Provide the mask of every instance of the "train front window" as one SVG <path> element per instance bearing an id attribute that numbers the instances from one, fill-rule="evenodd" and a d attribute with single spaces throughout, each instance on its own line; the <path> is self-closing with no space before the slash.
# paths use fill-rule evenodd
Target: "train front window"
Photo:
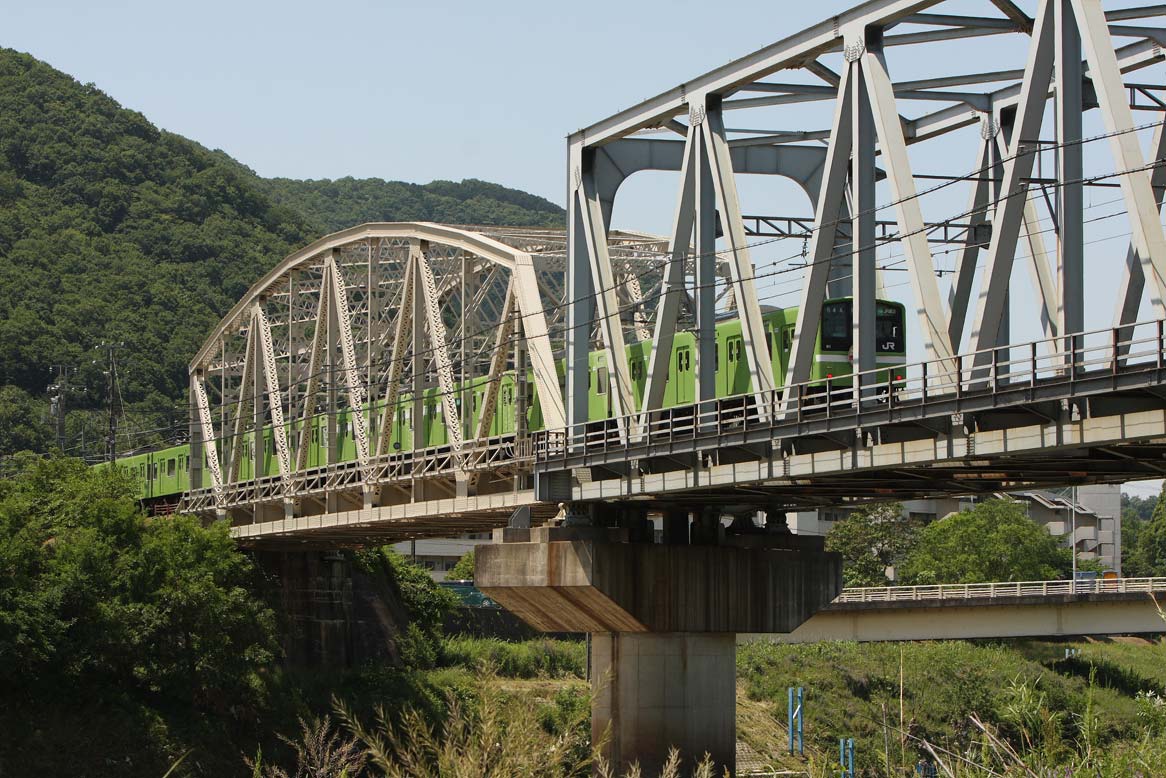
<path id="1" fill-rule="evenodd" d="M 903 311 L 899 306 L 880 303 L 876 307 L 876 352 L 881 353 L 902 353 L 904 349 Z"/>
<path id="2" fill-rule="evenodd" d="M 825 303 L 822 310 L 821 325 L 821 351 L 840 352 L 847 352 L 851 349 L 852 339 L 851 306 L 850 301 Z"/>

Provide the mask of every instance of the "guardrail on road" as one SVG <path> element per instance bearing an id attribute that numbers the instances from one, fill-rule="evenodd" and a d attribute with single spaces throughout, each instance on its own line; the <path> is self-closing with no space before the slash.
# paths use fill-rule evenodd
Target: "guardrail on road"
<path id="1" fill-rule="evenodd" d="M 1166 577 L 1150 578 L 1129 578 L 1111 579 L 1008 582 L 852 588 L 845 589 L 832 604 L 880 602 L 955 600 L 970 600 L 1076 594 L 1166 593 Z"/>

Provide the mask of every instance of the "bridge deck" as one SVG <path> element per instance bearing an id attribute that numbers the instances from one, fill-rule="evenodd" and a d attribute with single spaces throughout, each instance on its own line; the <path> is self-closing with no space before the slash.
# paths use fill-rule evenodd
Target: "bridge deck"
<path id="1" fill-rule="evenodd" d="M 890 385 L 866 385 L 860 403 L 853 388 L 805 384 L 768 394 L 765 407 L 720 401 L 659 413 L 646 424 L 633 416 L 573 430 L 536 433 L 534 447 L 537 493 L 548 500 L 724 500 L 732 490 L 749 489 L 759 498 L 798 507 L 832 503 L 844 498 L 891 499 L 1004 490 L 1053 484 L 1123 482 L 1132 478 L 1161 476 L 1166 470 L 1166 403 L 1160 389 L 1166 374 L 1166 341 L 1161 320 L 1143 326 L 1151 335 L 1123 340 L 1116 329 L 1074 336 L 1072 346 L 1058 349 L 1058 340 L 1027 344 L 1022 359 L 1012 359 L 1009 347 L 906 367 Z M 583 471 L 588 477 L 571 481 L 569 474 Z"/>

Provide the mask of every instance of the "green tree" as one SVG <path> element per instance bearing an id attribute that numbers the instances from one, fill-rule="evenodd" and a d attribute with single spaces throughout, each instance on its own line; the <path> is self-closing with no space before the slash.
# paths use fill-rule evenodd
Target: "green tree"
<path id="1" fill-rule="evenodd" d="M 45 451 L 48 445 L 49 429 L 43 420 L 47 407 L 16 386 L 1 386 L 0 391 L 0 456 L 10 455 L 20 451 Z"/>
<path id="2" fill-rule="evenodd" d="M 1132 548 L 1126 550 L 1127 555 L 1123 565 L 1123 573 L 1130 577 L 1166 576 L 1166 483 L 1165 481 L 1149 520 L 1139 528 L 1136 534 L 1136 540 Z M 1123 542 L 1126 537 L 1123 532 Z"/>
<path id="3" fill-rule="evenodd" d="M 191 516 L 148 521 L 138 506 L 127 474 L 107 468 L 88 468 L 76 460 L 19 458 L 17 475 L 0 483 L 0 628 L 0 685 L 29 689 L 44 682 L 133 691 L 218 710 L 257 702 L 261 669 L 273 659 L 277 646 L 273 613 L 249 592 L 251 562 L 234 545 L 225 522 L 205 527 Z"/>
<path id="4" fill-rule="evenodd" d="M 405 608 L 408 624 L 403 633 L 397 637 L 397 645 L 403 665 L 423 669 L 434 666 L 439 655 L 445 619 L 458 604 L 457 596 L 446 588 L 438 586 L 429 572 L 387 546 L 362 552 L 357 557 L 357 562 L 367 570 L 381 573 L 395 591 L 395 597 Z"/>
<path id="5" fill-rule="evenodd" d="M 825 542 L 826 550 L 840 553 L 843 558 L 843 585 L 850 587 L 883 586 L 889 583 L 886 573 L 888 567 L 894 567 L 915 544 L 919 529 L 918 523 L 903 514 L 902 506 L 898 503 L 879 503 L 860 508 L 832 526 Z"/>
<path id="6" fill-rule="evenodd" d="M 932 523 L 920 532 L 918 542 L 905 559 L 902 568 L 904 581 L 911 584 L 970 583 L 1001 581 L 1044 580 L 1068 577 L 1072 564 L 1071 551 L 1061 547 L 1058 540 L 1029 518 L 1024 504 L 1003 500 L 990 500 Z"/>
<path id="7" fill-rule="evenodd" d="M 470 550 L 463 555 L 458 561 L 453 568 L 448 571 L 446 577 L 447 580 L 457 580 L 474 581 L 474 551 Z"/>

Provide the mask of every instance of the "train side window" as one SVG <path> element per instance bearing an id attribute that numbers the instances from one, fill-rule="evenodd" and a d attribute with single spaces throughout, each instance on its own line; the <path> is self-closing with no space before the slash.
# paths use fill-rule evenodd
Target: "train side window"
<path id="1" fill-rule="evenodd" d="M 608 373 L 606 367 L 599 367 L 597 370 L 597 394 L 607 394 Z"/>
<path id="2" fill-rule="evenodd" d="M 794 326 L 785 326 L 782 331 L 782 338 L 783 350 L 788 351 L 792 348 L 792 344 Z"/>
<path id="3" fill-rule="evenodd" d="M 167 460 L 167 470 L 166 470 L 168 478 L 173 478 L 176 473 L 176 461 L 173 457 Z"/>
<path id="4" fill-rule="evenodd" d="M 155 462 L 152 466 L 152 480 L 158 480 L 159 476 L 159 465 Z"/>
<path id="5" fill-rule="evenodd" d="M 714 372 L 719 371 L 720 361 L 720 349 L 718 343 L 714 343 L 714 349 L 713 347 L 714 357 Z"/>
<path id="6" fill-rule="evenodd" d="M 777 332 L 770 330 L 772 331 L 767 332 L 766 342 L 769 355 L 772 358 L 775 348 L 775 343 L 778 337 Z"/>
<path id="7" fill-rule="evenodd" d="M 677 363 L 677 372 L 682 372 L 684 368 L 684 357 L 686 352 L 682 350 L 677 351 L 677 355 L 676 359 Z"/>

